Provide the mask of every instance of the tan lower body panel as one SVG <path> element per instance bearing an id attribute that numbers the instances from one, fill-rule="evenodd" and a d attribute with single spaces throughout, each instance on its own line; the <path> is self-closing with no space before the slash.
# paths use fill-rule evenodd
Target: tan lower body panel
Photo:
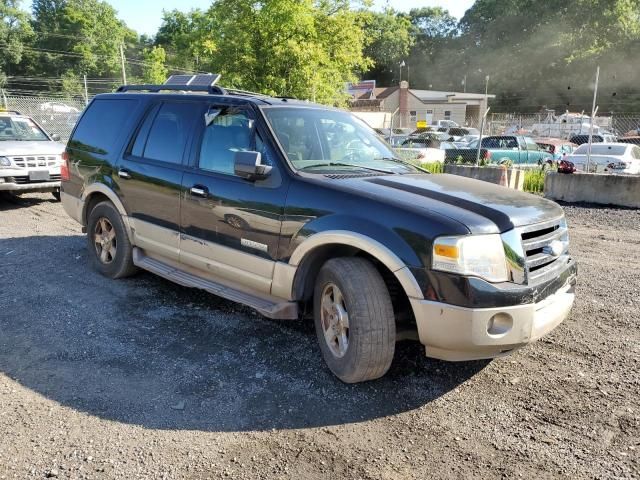
<path id="1" fill-rule="evenodd" d="M 146 251 L 160 255 L 160 256 L 174 260 L 179 260 L 180 237 L 177 231 L 158 226 L 129 216 L 128 218 L 132 233 L 132 243 Z"/>
<path id="2" fill-rule="evenodd" d="M 528 304 L 494 308 L 465 308 L 432 301 L 410 299 L 415 315 L 420 341 L 425 347 L 427 356 L 446 360 L 459 361 L 498 357 L 540 338 L 554 329 L 568 316 L 574 301 L 573 287 L 566 285 L 549 297 L 536 304 Z"/>
<path id="3" fill-rule="evenodd" d="M 187 235 L 180 235 L 180 254 L 179 259 L 181 263 L 194 267 L 205 272 L 209 272 L 218 278 L 226 279 L 246 286 L 252 290 L 267 294 L 271 293 L 271 287 L 275 262 L 231 248 L 214 243 L 194 238 Z"/>

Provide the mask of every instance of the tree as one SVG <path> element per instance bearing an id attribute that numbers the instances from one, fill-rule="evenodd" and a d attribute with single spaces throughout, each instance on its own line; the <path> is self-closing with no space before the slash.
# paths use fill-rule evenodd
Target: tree
<path id="1" fill-rule="evenodd" d="M 413 72 L 413 86 L 420 88 L 429 88 L 434 84 L 444 85 L 442 84 L 452 83 L 453 76 L 444 77 L 447 68 L 453 68 L 453 71 L 459 70 L 459 65 L 451 65 L 453 59 L 460 60 L 457 56 L 451 54 L 452 46 L 458 34 L 458 21 L 445 10 L 439 7 L 425 7 L 411 10 L 408 15 L 412 29 L 411 34 L 415 40 L 413 45 L 408 63 Z M 453 85 L 446 85 L 445 89 L 452 89 Z"/>
<path id="2" fill-rule="evenodd" d="M 163 84 L 167 78 L 168 70 L 165 65 L 166 61 L 166 54 L 164 49 L 159 46 L 154 46 L 150 49 L 145 49 L 144 56 L 143 74 L 142 79 L 144 83 L 155 84 Z"/>
<path id="3" fill-rule="evenodd" d="M 0 49 L 4 52 L 0 56 L 0 78 L 13 67 L 20 63 L 33 33 L 29 20 L 29 14 L 20 8 L 21 0 L 0 0 Z"/>
<path id="4" fill-rule="evenodd" d="M 406 16 L 397 14 L 393 9 L 386 9 L 382 12 L 373 12 L 365 10 L 361 11 L 366 45 L 364 51 L 365 55 L 373 61 L 373 66 L 366 75 L 373 78 L 382 84 L 390 84 L 394 78 L 399 65 L 409 54 L 409 50 L 414 42 L 414 38 L 411 34 L 411 23 Z"/>
<path id="5" fill-rule="evenodd" d="M 350 8 L 350 2 L 343 0 L 257 0 L 219 0 L 214 2 L 207 12 L 195 10 L 186 15 L 175 12 L 167 13 L 156 42 L 176 50 L 177 54 L 191 59 L 199 70 L 221 73 L 225 86 L 259 91 L 267 94 L 310 99 L 326 103 L 341 103 L 345 102 L 344 83 L 355 79 L 356 72 L 367 69 L 371 63 L 363 55 L 364 37 L 358 14 Z"/>
<path id="6" fill-rule="evenodd" d="M 120 45 L 136 45 L 138 40 L 136 33 L 129 29 L 116 15 L 116 11 L 106 1 L 94 0 L 33 0 L 34 19 L 33 24 L 37 37 L 36 48 L 39 52 L 37 68 L 54 76 L 59 76 L 66 72 L 73 72 L 78 75 L 104 76 L 112 74 L 120 69 Z"/>

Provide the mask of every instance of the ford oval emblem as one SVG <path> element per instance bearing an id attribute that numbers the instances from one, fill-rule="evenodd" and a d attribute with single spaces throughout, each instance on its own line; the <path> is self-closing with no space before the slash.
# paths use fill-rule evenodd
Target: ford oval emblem
<path id="1" fill-rule="evenodd" d="M 555 240 L 543 248 L 543 253 L 556 257 L 560 256 L 563 253 L 564 249 L 564 243 L 558 240 Z"/>

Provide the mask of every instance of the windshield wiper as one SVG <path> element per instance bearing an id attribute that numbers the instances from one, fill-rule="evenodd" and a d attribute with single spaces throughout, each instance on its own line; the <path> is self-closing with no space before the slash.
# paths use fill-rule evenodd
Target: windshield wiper
<path id="1" fill-rule="evenodd" d="M 407 161 L 401 159 L 396 157 L 378 157 L 373 160 L 378 160 L 387 161 L 400 164 L 402 165 L 411 167 L 418 170 L 426 173 L 430 173 L 429 171 L 419 166 Z"/>
<path id="2" fill-rule="evenodd" d="M 389 170 L 354 164 L 345 163 L 341 162 L 324 162 L 310 165 L 300 168 L 300 170 L 304 170 L 310 168 L 315 168 L 336 166 L 340 166 L 358 168 L 366 170 L 371 171 L 388 174 L 394 174 L 395 172 Z"/>

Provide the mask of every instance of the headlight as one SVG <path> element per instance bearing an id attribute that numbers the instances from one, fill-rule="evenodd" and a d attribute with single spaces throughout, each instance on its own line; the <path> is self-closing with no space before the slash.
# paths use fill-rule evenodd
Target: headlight
<path id="1" fill-rule="evenodd" d="M 11 161 L 6 157 L 0 156 L 0 167 L 7 167 L 11 166 Z"/>
<path id="2" fill-rule="evenodd" d="M 503 282 L 508 281 L 508 273 L 502 238 L 497 233 L 488 235 L 476 235 L 449 237 L 438 237 L 433 244 L 433 258 L 432 265 L 433 269 L 463 275 L 477 276 L 491 282 Z"/>

